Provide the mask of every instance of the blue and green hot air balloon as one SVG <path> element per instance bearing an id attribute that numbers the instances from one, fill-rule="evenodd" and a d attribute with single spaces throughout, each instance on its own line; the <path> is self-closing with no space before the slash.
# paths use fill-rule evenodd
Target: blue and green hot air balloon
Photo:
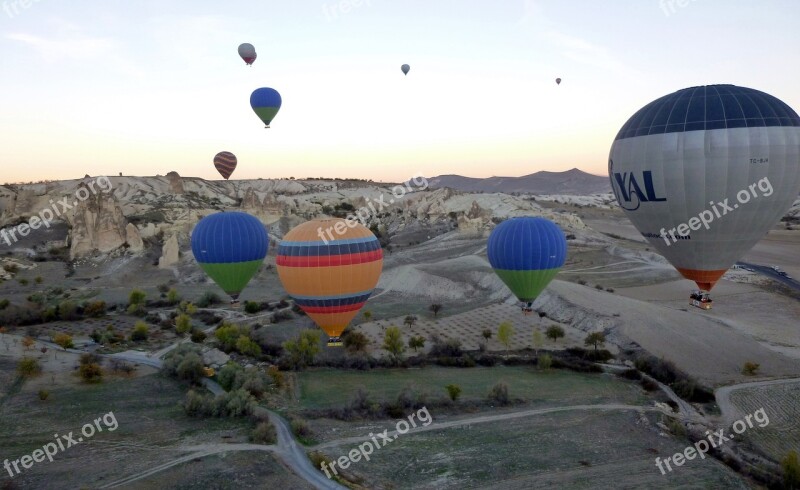
<path id="1" fill-rule="evenodd" d="M 275 90 L 271 88 L 259 88 L 252 93 L 250 99 L 250 103 L 253 110 L 256 114 L 264 123 L 268 129 L 271 122 L 277 114 L 282 104 L 282 99 L 279 93 Z"/>
<path id="2" fill-rule="evenodd" d="M 239 295 L 259 269 L 267 253 L 269 241 L 266 227 L 256 218 L 244 212 L 222 212 L 207 216 L 199 221 L 192 232 L 191 239 L 192 251 L 199 265 L 232 299 L 233 304 L 237 304 Z"/>
<path id="3" fill-rule="evenodd" d="M 487 250 L 489 262 L 497 274 L 519 300 L 527 304 L 522 311 L 530 312 L 532 303 L 563 266 L 566 258 L 567 244 L 563 231 L 551 221 L 540 217 L 521 217 L 507 220 L 495 227 L 488 240 Z"/>

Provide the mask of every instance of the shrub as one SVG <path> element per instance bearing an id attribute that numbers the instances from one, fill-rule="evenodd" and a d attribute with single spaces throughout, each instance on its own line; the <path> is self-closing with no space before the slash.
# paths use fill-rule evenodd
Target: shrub
<path id="1" fill-rule="evenodd" d="M 35 283 L 38 284 L 42 284 L 43 280 L 44 279 L 40 276 L 36 276 L 34 279 Z"/>
<path id="2" fill-rule="evenodd" d="M 203 343 L 207 337 L 207 334 L 203 331 L 199 329 L 194 329 L 191 334 L 191 341 L 195 343 Z"/>
<path id="3" fill-rule="evenodd" d="M 102 317 L 106 312 L 106 303 L 103 301 L 94 301 L 86 304 L 84 308 L 84 314 L 89 317 Z"/>
<path id="4" fill-rule="evenodd" d="M 784 488 L 791 489 L 800 488 L 800 459 L 796 450 L 792 450 L 782 459 L 781 464 L 784 474 Z"/>
<path id="5" fill-rule="evenodd" d="M 454 384 L 450 384 L 445 387 L 448 393 L 449 398 L 454 402 L 458 400 L 462 392 L 462 390 L 458 385 Z"/>
<path id="6" fill-rule="evenodd" d="M 363 333 L 359 332 L 347 332 L 343 339 L 343 344 L 347 351 L 352 353 L 363 352 L 366 348 L 369 342 L 367 337 Z"/>
<path id="7" fill-rule="evenodd" d="M 273 444 L 277 442 L 277 436 L 275 428 L 272 424 L 266 421 L 263 421 L 258 423 L 251 433 L 250 436 L 250 441 L 254 443 L 263 444 Z"/>
<path id="8" fill-rule="evenodd" d="M 53 341 L 55 343 L 61 347 L 65 350 L 69 349 L 74 347 L 72 336 L 64 333 L 59 333 L 54 336 Z"/>
<path id="9" fill-rule="evenodd" d="M 760 364 L 747 361 L 749 362 L 745 362 L 742 370 L 742 374 L 750 376 L 756 375 L 759 368 L 760 368 Z"/>
<path id="10" fill-rule="evenodd" d="M 21 278 L 17 280 L 21 285 L 25 286 L 29 284 L 29 283 L 28 279 L 24 278 Z"/>
<path id="11" fill-rule="evenodd" d="M 598 284 L 595 287 L 595 289 L 602 291 L 604 289 L 602 285 Z"/>
<path id="12" fill-rule="evenodd" d="M 47 400 L 49 396 L 49 392 L 46 390 L 39 390 L 38 394 L 38 398 L 42 401 L 43 401 Z"/>
<path id="13" fill-rule="evenodd" d="M 488 396 L 489 400 L 495 402 L 501 406 L 505 406 L 509 404 L 510 400 L 508 392 L 508 387 L 506 383 L 502 382 L 499 382 L 493 386 Z"/>
<path id="14" fill-rule="evenodd" d="M 301 369 L 312 364 L 316 356 L 320 350 L 319 344 L 320 340 L 320 335 L 318 331 L 312 330 L 305 330 L 299 334 L 298 338 L 284 342 L 283 347 L 288 355 L 288 361 L 290 365 L 296 369 Z"/>
<path id="15" fill-rule="evenodd" d="M 181 301 L 181 297 L 177 290 L 173 288 L 168 291 L 167 296 L 167 301 L 170 305 L 174 305 L 179 303 Z"/>
<path id="16" fill-rule="evenodd" d="M 140 289 L 135 289 L 130 292 L 129 297 L 129 306 L 136 305 L 144 305 L 146 302 L 146 292 Z"/>
<path id="17" fill-rule="evenodd" d="M 184 334 L 190 331 L 192 326 L 191 323 L 191 317 L 186 314 L 180 314 L 175 320 L 175 329 L 178 334 Z"/>
<path id="18" fill-rule="evenodd" d="M 139 321 L 135 325 L 131 335 L 131 340 L 137 342 L 142 341 L 146 341 L 149 334 L 149 330 L 148 326 L 145 322 Z"/>
<path id="19" fill-rule="evenodd" d="M 170 289 L 169 285 L 166 283 L 162 283 L 158 285 L 157 288 L 160 293 L 167 293 Z"/>
<path id="20" fill-rule="evenodd" d="M 260 303 L 253 301 L 245 301 L 244 305 L 244 309 L 246 313 L 253 314 L 257 313 L 263 310 Z"/>
<path id="21" fill-rule="evenodd" d="M 17 371 L 19 375 L 25 378 L 30 377 L 37 375 L 42 371 L 41 367 L 36 359 L 32 358 L 23 357 L 17 364 Z"/>
<path id="22" fill-rule="evenodd" d="M 235 388 L 237 374 L 243 372 L 243 367 L 239 364 L 235 362 L 229 362 L 218 372 L 217 380 L 224 390 L 229 391 Z"/>
<path id="23" fill-rule="evenodd" d="M 184 343 L 179 345 L 176 349 L 168 353 L 163 364 L 162 371 L 169 376 L 188 381 L 192 383 L 199 383 L 204 376 L 204 366 L 199 353 L 200 351 L 199 347 L 193 344 Z"/>
<path id="24" fill-rule="evenodd" d="M 579 285 L 585 285 L 588 283 L 585 280 L 581 279 L 577 280 L 577 282 Z"/>
<path id="25" fill-rule="evenodd" d="M 1 300 L 0 301 L 0 310 L 4 310 L 10 305 L 10 301 L 7 299 L 3 299 Z"/>
<path id="26" fill-rule="evenodd" d="M 538 358 L 537 363 L 538 368 L 543 370 L 547 370 L 551 368 L 552 364 L 552 357 L 548 354 L 544 354 Z"/>
<path id="27" fill-rule="evenodd" d="M 434 341 L 429 352 L 429 355 L 434 357 L 438 356 L 451 357 L 459 357 L 463 355 L 462 346 L 461 341 L 455 338 L 442 339 L 437 337 Z"/>
<path id="28" fill-rule="evenodd" d="M 659 388 L 658 384 L 654 381 L 648 378 L 647 378 L 642 377 L 640 384 L 645 390 L 650 392 L 658 390 Z"/>
<path id="29" fill-rule="evenodd" d="M 81 364 L 79 368 L 79 373 L 83 381 L 89 383 L 102 381 L 103 373 L 101 368 L 99 364 L 93 363 L 87 364 Z"/>
<path id="30" fill-rule="evenodd" d="M 248 356 L 254 357 L 256 358 L 261 356 L 261 349 L 259 345 L 255 342 L 245 335 L 241 335 L 236 342 L 236 350 L 242 354 Z"/>
<path id="31" fill-rule="evenodd" d="M 196 303 L 197 307 L 206 308 L 213 305 L 221 303 L 222 299 L 215 293 L 208 291 L 206 291 Z"/>
<path id="32" fill-rule="evenodd" d="M 46 298 L 44 294 L 40 292 L 37 292 L 30 295 L 26 298 L 29 302 L 42 306 L 46 302 Z"/>
<path id="33" fill-rule="evenodd" d="M 94 364 L 92 363 L 98 364 L 102 364 L 103 358 L 97 354 L 91 353 L 82 353 L 79 358 L 79 365 Z"/>
<path id="34" fill-rule="evenodd" d="M 311 435 L 311 430 L 307 422 L 301 419 L 293 419 L 290 425 L 293 432 L 295 436 L 304 438 Z"/>

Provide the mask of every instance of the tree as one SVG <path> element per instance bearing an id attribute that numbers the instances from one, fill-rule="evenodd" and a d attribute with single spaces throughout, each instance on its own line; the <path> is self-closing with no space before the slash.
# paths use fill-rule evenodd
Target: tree
<path id="1" fill-rule="evenodd" d="M 148 337 L 149 333 L 149 329 L 147 324 L 142 321 L 138 321 L 135 325 L 133 330 L 131 334 L 131 341 L 137 342 L 142 341 L 146 341 Z"/>
<path id="2" fill-rule="evenodd" d="M 543 345 L 543 337 L 541 332 L 537 327 L 533 332 L 533 344 L 535 351 L 536 356 L 538 356 L 538 351 Z"/>
<path id="3" fill-rule="evenodd" d="M 58 315 L 61 320 L 69 321 L 79 319 L 80 317 L 77 310 L 77 305 L 72 301 L 66 300 L 61 302 L 58 306 Z"/>
<path id="4" fill-rule="evenodd" d="M 458 400 L 463 390 L 458 385 L 454 384 L 450 384 L 445 387 L 448 393 L 449 398 L 454 402 Z"/>
<path id="5" fill-rule="evenodd" d="M 413 315 L 407 315 L 404 320 L 404 324 L 408 326 L 409 328 L 414 326 L 413 325 L 417 322 L 417 317 Z"/>
<path id="6" fill-rule="evenodd" d="M 482 331 L 482 335 L 484 339 L 488 342 L 488 341 L 492 336 L 492 331 L 489 329 L 487 328 Z"/>
<path id="7" fill-rule="evenodd" d="M 560 338 L 564 337 L 565 335 L 564 329 L 557 325 L 552 325 L 547 328 L 545 335 L 554 341 L 556 341 Z"/>
<path id="8" fill-rule="evenodd" d="M 190 331 L 192 326 L 191 321 L 191 317 L 184 313 L 177 316 L 175 320 L 175 329 L 178 334 L 184 334 Z"/>
<path id="9" fill-rule="evenodd" d="M 408 344 L 409 348 L 412 348 L 416 354 L 417 349 L 424 348 L 425 341 L 424 337 L 420 336 L 414 336 L 409 339 Z"/>
<path id="10" fill-rule="evenodd" d="M 489 400 L 497 403 L 502 406 L 508 405 L 510 401 L 507 384 L 503 382 L 499 382 L 494 385 L 490 392 L 488 396 Z"/>
<path id="11" fill-rule="evenodd" d="M 363 333 L 359 332 L 349 332 L 344 336 L 343 341 L 344 346 L 348 352 L 353 353 L 363 352 L 366 348 L 369 342 L 367 337 Z"/>
<path id="12" fill-rule="evenodd" d="M 245 335 L 241 335 L 236 342 L 236 350 L 244 355 L 253 357 L 257 358 L 261 356 L 262 351 L 260 346 L 255 342 Z"/>
<path id="13" fill-rule="evenodd" d="M 398 361 L 405 350 L 405 347 L 403 343 L 401 330 L 395 326 L 390 326 L 385 330 L 383 348 L 391 354 L 396 362 Z"/>
<path id="14" fill-rule="evenodd" d="M 84 314 L 89 317 L 101 317 L 105 314 L 106 310 L 106 303 L 103 301 L 94 301 L 86 304 L 84 308 Z"/>
<path id="15" fill-rule="evenodd" d="M 319 341 L 320 343 L 320 332 L 308 329 L 301 332 L 297 339 L 287 341 L 282 344 L 295 368 L 301 369 L 312 364 L 316 356 L 320 350 Z"/>
<path id="16" fill-rule="evenodd" d="M 604 344 L 606 339 L 604 332 L 593 332 L 588 334 L 584 341 L 584 345 L 588 346 L 592 345 L 594 348 L 595 354 L 597 354 L 598 346 Z"/>
<path id="17" fill-rule="evenodd" d="M 441 311 L 442 307 L 442 305 L 440 304 L 432 304 L 429 306 L 429 310 L 434 313 L 434 317 L 438 317 L 438 312 Z"/>
<path id="18" fill-rule="evenodd" d="M 800 489 L 800 459 L 796 450 L 791 450 L 781 462 L 781 464 L 784 474 L 784 487 L 788 489 Z"/>
<path id="19" fill-rule="evenodd" d="M 64 349 L 65 351 L 70 348 L 74 348 L 73 339 L 69 334 L 63 333 L 57 333 L 53 339 L 54 343 L 55 343 Z"/>
<path id="20" fill-rule="evenodd" d="M 506 347 L 506 353 L 508 354 L 509 347 L 514 334 L 514 330 L 513 325 L 507 321 L 500 324 L 498 330 L 497 336 L 499 341 Z"/>
<path id="21" fill-rule="evenodd" d="M 363 313 L 364 318 L 368 323 L 371 319 L 372 317 L 373 316 L 371 311 L 369 310 L 365 310 Z"/>

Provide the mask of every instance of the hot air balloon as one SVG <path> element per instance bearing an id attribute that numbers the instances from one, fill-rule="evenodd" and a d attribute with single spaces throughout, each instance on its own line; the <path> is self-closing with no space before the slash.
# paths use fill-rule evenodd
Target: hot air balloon
<path id="1" fill-rule="evenodd" d="M 241 58 L 245 61 L 247 65 L 251 66 L 254 61 L 256 60 L 257 56 L 255 49 L 253 45 L 248 43 L 242 43 L 238 48 L 238 52 Z"/>
<path id="2" fill-rule="evenodd" d="M 222 212 L 207 216 L 199 221 L 192 232 L 191 239 L 192 252 L 199 265 L 232 299 L 232 304 L 238 304 L 239 294 L 258 271 L 267 253 L 269 241 L 266 228 L 258 219 L 246 213 L 238 212 Z"/>
<path id="3" fill-rule="evenodd" d="M 559 84 L 560 86 L 561 80 L 561 78 L 556 78 L 555 80 L 558 86 Z"/>
<path id="4" fill-rule="evenodd" d="M 368 299 L 379 279 L 382 270 L 383 256 L 379 241 L 370 230 L 358 223 L 341 219 L 317 219 L 299 225 L 286 234 L 279 247 L 276 260 L 277 271 L 282 285 L 298 306 L 330 336 L 329 346 L 341 346 L 340 335 Z"/>
<path id="5" fill-rule="evenodd" d="M 237 165 L 237 157 L 231 152 L 224 151 L 217 154 L 214 158 L 214 165 L 219 173 L 221 174 L 224 179 L 228 180 L 235 169 Z"/>
<path id="6" fill-rule="evenodd" d="M 405 76 L 406 75 L 408 74 L 410 70 L 410 66 L 408 64 L 404 64 L 400 67 Z"/>
<path id="7" fill-rule="evenodd" d="M 544 218 L 538 217 L 522 217 L 506 220 L 495 227 L 488 239 L 487 253 L 490 264 L 497 274 L 517 298 L 524 303 L 523 312 L 528 313 L 532 311 L 531 305 L 535 299 L 560 270 L 566 259 L 567 245 L 564 233 L 556 224 Z"/>
<path id="8" fill-rule="evenodd" d="M 710 291 L 726 270 L 758 242 L 789 208 L 800 191 L 800 116 L 784 102 L 762 91 L 731 85 L 711 85 L 683 89 L 655 100 L 638 111 L 623 125 L 611 147 L 609 159 L 609 176 L 617 201 L 636 228 L 685 278 L 695 281 L 700 290 L 692 295 Z"/>
<path id="9" fill-rule="evenodd" d="M 250 101 L 251 107 L 259 118 L 263 121 L 268 129 L 272 120 L 278 112 L 281 106 L 282 100 L 280 94 L 275 90 L 271 88 L 258 88 L 251 94 Z"/>

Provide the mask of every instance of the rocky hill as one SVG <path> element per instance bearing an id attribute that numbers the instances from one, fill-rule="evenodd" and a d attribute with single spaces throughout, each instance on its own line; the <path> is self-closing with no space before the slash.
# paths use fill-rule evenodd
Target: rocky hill
<path id="1" fill-rule="evenodd" d="M 109 184 L 99 188 L 97 178 L 23 185 L 0 186 L 0 226 L 8 230 L 25 223 L 35 224 L 36 217 L 45 216 L 52 210 L 57 212 L 49 226 L 27 231 L 26 236 L 11 244 L 11 248 L 44 251 L 53 247 L 68 247 L 70 259 L 102 254 L 138 253 L 147 250 L 157 250 L 161 255 L 160 266 L 169 267 L 178 260 L 180 250 L 187 250 L 191 231 L 198 220 L 209 214 L 224 210 L 241 210 L 257 217 L 268 227 L 272 239 L 279 239 L 294 226 L 306 220 L 326 216 L 345 216 L 360 212 L 367 225 L 380 235 L 386 245 L 395 239 L 408 243 L 455 230 L 461 233 L 484 235 L 497 223 L 509 217 L 527 215 L 545 216 L 560 224 L 566 230 L 583 230 L 585 226 L 577 216 L 543 209 L 532 200 L 499 193 L 466 193 L 448 189 L 431 189 L 415 187 L 413 183 L 395 186 L 348 180 L 276 180 L 208 181 L 197 178 L 184 178 L 172 172 L 166 176 L 146 177 L 101 177 Z"/>
<path id="2" fill-rule="evenodd" d="M 542 171 L 519 177 L 492 177 L 483 179 L 466 177 L 458 175 L 444 175 L 429 179 L 432 188 L 448 188 L 468 192 L 480 192 L 538 194 L 556 194 L 581 196 L 612 192 L 608 177 L 593 175 L 574 168 L 564 172 L 554 172 Z"/>

